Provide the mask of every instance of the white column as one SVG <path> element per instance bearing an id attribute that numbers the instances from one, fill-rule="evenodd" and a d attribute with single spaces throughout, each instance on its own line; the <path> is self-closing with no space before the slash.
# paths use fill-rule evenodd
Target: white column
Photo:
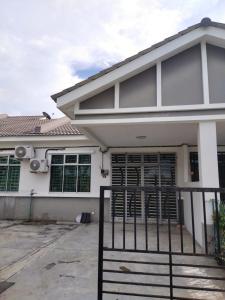
<path id="1" fill-rule="evenodd" d="M 114 107 L 115 109 L 119 109 L 119 100 L 120 94 L 119 96 L 120 92 L 120 86 L 119 82 L 116 82 L 115 87 L 115 94 L 114 103 Z"/>
<path id="2" fill-rule="evenodd" d="M 206 42 L 202 41 L 201 44 L 201 51 L 202 69 L 202 76 L 203 92 L 203 96 L 204 104 L 206 104 L 208 105 L 210 101 L 209 100 L 209 91 L 208 74 L 208 70 L 207 53 Z"/>
<path id="3" fill-rule="evenodd" d="M 216 126 L 216 122 L 212 121 L 205 121 L 199 123 L 198 134 L 198 148 L 199 164 L 199 168 L 200 182 L 202 187 L 219 187 L 218 161 L 217 152 L 217 141 Z"/>
<path id="4" fill-rule="evenodd" d="M 156 66 L 156 75 L 157 79 L 156 77 L 157 94 L 157 107 L 159 107 L 160 108 L 162 104 L 162 90 L 161 73 L 161 62 L 158 62 Z"/>
<path id="5" fill-rule="evenodd" d="M 205 121 L 199 123 L 198 132 L 198 152 L 199 166 L 200 186 L 203 187 L 215 187 L 215 188 L 219 187 L 218 159 L 217 154 L 217 142 L 216 121 Z M 203 211 L 202 196 L 200 193 L 196 193 L 194 207 L 195 212 L 196 228 L 196 238 L 200 244 L 204 247 L 204 222 Z M 213 236 L 212 223 L 213 225 L 212 213 L 213 215 L 212 206 L 212 202 L 211 200 L 215 197 L 214 193 L 205 193 L 206 218 L 206 222 L 208 227 L 208 239 L 210 240 L 212 234 Z"/>

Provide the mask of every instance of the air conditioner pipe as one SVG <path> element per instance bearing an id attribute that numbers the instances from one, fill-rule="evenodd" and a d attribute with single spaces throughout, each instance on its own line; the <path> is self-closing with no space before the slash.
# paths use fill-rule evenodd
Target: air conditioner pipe
<path id="1" fill-rule="evenodd" d="M 58 147 L 60 148 L 50 148 L 46 149 L 45 154 L 45 159 L 47 159 L 47 155 L 48 151 L 55 151 L 64 150 L 67 148 L 63 147 Z"/>
<path id="2" fill-rule="evenodd" d="M 32 217 L 32 213 L 33 199 L 35 197 L 32 197 L 36 194 L 38 194 L 33 190 L 35 189 L 31 189 L 30 194 L 30 200 L 29 213 L 28 220 L 31 221 Z"/>

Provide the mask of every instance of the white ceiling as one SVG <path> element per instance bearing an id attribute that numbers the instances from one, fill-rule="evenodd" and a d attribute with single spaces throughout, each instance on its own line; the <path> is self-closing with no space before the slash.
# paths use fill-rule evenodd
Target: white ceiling
<path id="1" fill-rule="evenodd" d="M 101 142 L 107 146 L 112 147 L 130 146 L 134 147 L 139 146 L 168 146 L 184 144 L 197 144 L 197 125 L 193 124 L 147 124 L 143 125 L 117 125 L 91 126 L 90 130 Z M 137 139 L 136 136 L 146 136 L 146 139 Z"/>
<path id="2" fill-rule="evenodd" d="M 172 146 L 186 144 L 193 145 L 197 145 L 198 123 L 182 123 L 178 124 L 172 123 L 169 124 L 160 124 L 120 125 L 92 125 L 88 130 L 99 140 L 106 146 L 111 147 L 126 147 L 149 146 Z M 219 145 L 225 145 L 225 122 L 221 122 L 217 124 L 217 137 Z M 136 136 L 146 136 L 146 139 L 137 139 Z"/>

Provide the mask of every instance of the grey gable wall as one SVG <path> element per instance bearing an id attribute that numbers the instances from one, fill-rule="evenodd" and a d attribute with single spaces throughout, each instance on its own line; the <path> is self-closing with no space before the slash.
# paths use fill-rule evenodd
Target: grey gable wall
<path id="1" fill-rule="evenodd" d="M 162 62 L 162 106 L 169 106 L 203 104 L 202 72 L 201 59 L 201 49 L 199 44 L 184 51 Z M 120 100 L 119 104 L 120 108 L 145 107 L 152 107 L 157 105 L 156 100 L 156 67 L 154 66 L 120 83 Z M 208 65 L 209 87 L 209 93 L 210 103 L 225 103 L 225 49 L 220 47 L 207 44 L 207 57 Z M 80 103 L 80 109 L 101 109 L 114 108 L 114 94 L 115 96 L 114 86 Z"/>
<path id="2" fill-rule="evenodd" d="M 80 103 L 80 109 L 98 109 L 113 108 L 114 106 L 114 87 L 112 87 L 84 101 Z"/>
<path id="3" fill-rule="evenodd" d="M 178 105 L 182 105 L 203 104 L 202 76 L 201 63 L 201 52 L 200 45 L 197 45 L 180 53 L 162 62 L 162 105 L 167 106 Z"/>
<path id="4" fill-rule="evenodd" d="M 151 68 L 122 82 L 120 84 L 120 102 L 119 106 L 122 108 L 139 107 L 143 107 L 156 106 L 156 68 L 155 66 Z"/>
<path id="5" fill-rule="evenodd" d="M 215 46 L 211 45 L 207 45 L 207 55 L 208 65 L 209 87 L 209 93 L 210 103 L 225 103 L 225 49 Z"/>

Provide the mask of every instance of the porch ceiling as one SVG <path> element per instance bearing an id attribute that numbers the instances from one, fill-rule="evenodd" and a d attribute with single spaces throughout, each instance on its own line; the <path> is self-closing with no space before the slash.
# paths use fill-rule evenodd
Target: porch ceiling
<path id="1" fill-rule="evenodd" d="M 185 124 L 176 124 L 147 124 L 115 125 L 91 125 L 91 127 L 87 128 L 88 132 L 101 142 L 101 144 L 109 147 L 126 147 L 149 146 L 169 146 L 185 144 L 196 145 L 197 143 L 197 124 L 193 124 L 189 123 Z M 136 138 L 138 137 L 144 137 L 142 138 Z"/>
<path id="2" fill-rule="evenodd" d="M 179 123 L 135 124 L 116 124 L 92 125 L 88 127 L 78 127 L 82 131 L 83 129 L 84 135 L 88 133 L 90 138 L 94 138 L 98 143 L 100 145 L 111 147 L 123 147 L 168 146 L 175 146 L 184 144 L 193 145 L 197 145 L 198 127 L 198 123 L 197 122 L 193 123 Z M 217 145 L 225 145 L 225 121 L 217 122 Z M 142 138 L 136 138 L 138 137 L 144 137 Z"/>

